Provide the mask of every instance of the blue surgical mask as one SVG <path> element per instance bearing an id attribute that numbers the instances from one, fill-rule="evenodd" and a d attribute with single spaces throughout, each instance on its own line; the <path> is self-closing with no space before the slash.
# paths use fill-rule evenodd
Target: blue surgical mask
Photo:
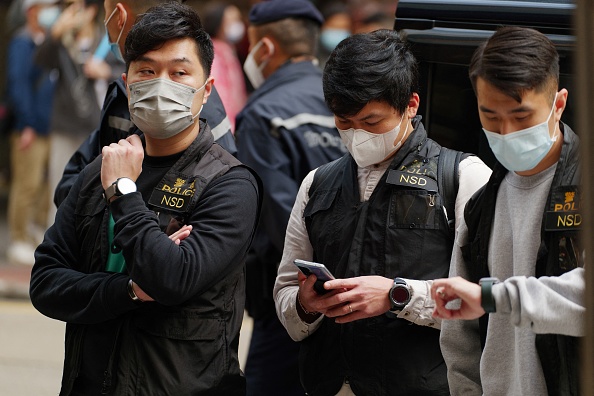
<path id="1" fill-rule="evenodd" d="M 56 6 L 52 6 L 50 7 L 46 7 L 40 10 L 38 14 L 38 22 L 41 27 L 47 31 L 49 31 L 54 24 L 60 16 L 60 8 Z"/>
<path id="2" fill-rule="evenodd" d="M 555 95 L 555 99 L 550 113 L 546 121 L 537 125 L 515 132 L 503 135 L 483 129 L 492 150 L 496 158 L 507 170 L 520 172 L 534 169 L 542 160 L 550 150 L 553 144 L 558 138 L 556 123 L 552 138 L 550 136 L 548 123 L 554 110 L 557 95 Z"/>
<path id="3" fill-rule="evenodd" d="M 123 57 L 119 46 L 119 42 L 123 33 L 127 19 L 127 15 L 126 18 L 119 33 L 119 34 L 117 39 L 115 43 L 109 42 L 110 47 L 110 51 L 113 53 L 117 60 L 123 63 L 125 62 Z M 106 34 L 107 35 L 108 35 L 107 28 L 107 26 L 111 19 L 115 14 L 115 12 L 119 9 L 116 7 L 105 22 Z M 109 35 L 108 37 L 108 42 L 109 40 Z"/>
<path id="4" fill-rule="evenodd" d="M 350 36 L 350 32 L 346 30 L 342 29 L 326 29 L 321 32 L 320 37 L 320 41 L 322 45 L 326 50 L 330 52 L 334 50 L 335 48 L 341 41 Z"/>

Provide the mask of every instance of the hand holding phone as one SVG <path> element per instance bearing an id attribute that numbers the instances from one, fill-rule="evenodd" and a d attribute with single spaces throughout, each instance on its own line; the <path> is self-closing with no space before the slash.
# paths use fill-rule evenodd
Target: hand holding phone
<path id="1" fill-rule="evenodd" d="M 304 275 L 308 276 L 312 274 L 316 276 L 317 280 L 314 285 L 314 290 L 319 294 L 324 294 L 328 292 L 328 290 L 324 289 L 323 284 L 327 281 L 335 279 L 335 278 L 325 265 L 323 264 L 307 261 L 299 259 L 295 259 L 294 263 Z"/>

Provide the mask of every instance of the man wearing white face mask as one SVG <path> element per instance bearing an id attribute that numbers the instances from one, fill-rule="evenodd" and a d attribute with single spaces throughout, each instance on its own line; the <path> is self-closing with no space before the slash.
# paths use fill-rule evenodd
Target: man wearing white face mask
<path id="1" fill-rule="evenodd" d="M 321 14 L 309 0 L 272 0 L 255 4 L 250 11 L 248 33 L 250 52 L 243 67 L 255 90 L 237 119 L 238 158 L 255 170 L 263 179 L 266 202 L 258 230 L 246 264 L 247 278 L 247 312 L 255 319 L 246 367 L 248 395 L 266 396 L 271 395 L 302 396 L 304 392 L 299 381 L 297 364 L 299 345 L 292 341 L 276 316 L 272 291 L 282 253 L 285 231 L 300 183 L 310 170 L 342 156 L 345 151 L 330 111 L 324 103 L 321 70 L 317 67 L 315 56 L 320 26 L 323 21 Z"/>
<path id="2" fill-rule="evenodd" d="M 66 322 L 65 356 L 61 395 L 81 396 L 137 394 L 245 396 L 245 379 L 239 367 L 238 346 L 245 302 L 245 258 L 255 230 L 261 204 L 260 183 L 256 174 L 216 143 L 210 127 L 199 115 L 212 90 L 210 71 L 214 55 L 212 43 L 194 9 L 172 1 L 150 9 L 139 18 L 129 33 L 125 46 L 126 72 L 122 77 L 128 92 L 130 117 L 143 133 L 143 139 L 135 134 L 103 148 L 101 155 L 84 169 L 58 211 L 55 223 L 36 252 L 36 263 L 32 270 L 30 294 L 33 305 L 48 317 Z"/>
<path id="3" fill-rule="evenodd" d="M 417 113 L 420 101 L 417 91 L 417 66 L 415 58 L 395 31 L 379 30 L 369 34 L 357 34 L 344 39 L 331 54 L 324 70 L 323 87 L 326 102 L 335 116 L 335 122 L 349 154 L 309 173 L 302 183 L 288 224 L 283 254 L 274 290 L 277 313 L 292 338 L 301 342 L 300 374 L 307 393 L 314 395 L 449 395 L 445 365 L 439 347 L 440 321 L 432 318 L 433 304 L 429 291 L 432 279 L 448 274 L 454 231 L 449 225 L 460 222 L 464 205 L 470 196 L 487 181 L 491 171 L 477 156 L 465 155 L 460 163 L 445 161 L 446 153 L 439 144 L 429 139 Z M 336 279 L 324 283 L 325 294 L 316 292 L 316 277 L 302 275 L 293 263 L 296 258 L 324 263 Z M 439 175 L 446 174 L 458 180 L 459 188 L 447 193 L 447 180 Z M 452 205 L 446 204 L 453 195 Z"/>
<path id="4" fill-rule="evenodd" d="M 581 223 L 579 151 L 579 139 L 569 126 L 560 121 L 569 94 L 565 88 L 559 89 L 559 57 L 553 43 L 543 34 L 531 29 L 509 27 L 500 29 L 476 51 L 472 59 L 469 73 L 478 101 L 479 116 L 490 146 L 498 162 L 489 181 L 469 202 L 455 242 L 450 275 L 456 277 L 434 281 L 432 291 L 436 304 L 436 317 L 448 319 L 472 319 L 442 322 L 441 346 L 448 368 L 448 377 L 452 394 L 579 395 L 579 336 L 584 336 L 585 294 L 583 251 L 578 242 Z M 459 307 L 444 306 L 450 301 L 460 298 L 463 302 Z"/>
<path id="5" fill-rule="evenodd" d="M 125 85 L 120 77 L 109 86 L 101 112 L 100 124 L 82 144 L 70 159 L 64 170 L 64 174 L 56 189 L 54 196 L 54 203 L 58 206 L 66 197 L 76 178 L 83 168 L 101 153 L 101 148 L 135 133 L 141 133 L 130 120 Z M 139 15 L 145 12 L 151 7 L 164 3 L 171 0 L 104 0 L 105 20 L 106 33 L 111 44 L 111 50 L 118 58 L 122 59 L 122 53 L 128 33 Z M 227 116 L 223 105 L 215 87 L 213 87 L 209 99 L 202 112 L 201 117 L 205 118 L 211 128 L 216 141 L 229 152 L 235 155 L 237 151 L 234 139 L 231 130 L 231 124 Z"/>

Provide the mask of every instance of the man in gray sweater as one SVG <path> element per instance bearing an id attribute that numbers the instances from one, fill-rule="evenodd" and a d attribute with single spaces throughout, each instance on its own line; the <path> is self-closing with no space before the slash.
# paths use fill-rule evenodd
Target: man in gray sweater
<path id="1" fill-rule="evenodd" d="M 539 395 L 578 394 L 579 337 L 584 335 L 584 298 L 585 288 L 582 250 L 577 241 L 581 217 L 579 179 L 579 139 L 567 125 L 560 121 L 568 96 L 566 88 L 559 89 L 559 58 L 554 45 L 546 36 L 532 29 L 507 27 L 500 29 L 476 51 L 471 62 L 469 74 L 477 97 L 479 113 L 484 132 L 498 162 L 488 183 L 471 198 L 466 207 L 464 221 L 458 229 L 452 259 L 449 279 L 436 280 L 432 286 L 432 295 L 436 302 L 435 316 L 445 319 L 471 319 L 443 321 L 440 344 L 448 369 L 448 379 L 452 395 Z M 459 306 L 447 303 L 460 299 Z"/>

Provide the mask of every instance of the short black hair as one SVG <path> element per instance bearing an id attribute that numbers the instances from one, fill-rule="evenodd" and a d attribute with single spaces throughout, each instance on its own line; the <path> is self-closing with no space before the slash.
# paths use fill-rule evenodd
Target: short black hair
<path id="1" fill-rule="evenodd" d="M 207 76 L 210 75 L 214 54 L 213 45 L 209 35 L 203 29 L 199 16 L 191 7 L 175 2 L 169 2 L 151 8 L 139 16 L 129 33 L 126 40 L 124 57 L 127 70 L 131 62 L 148 52 L 159 48 L 169 40 L 185 38 L 190 38 L 195 41 L 197 48 L 197 54 Z"/>
<path id="2" fill-rule="evenodd" d="M 469 68 L 469 76 L 476 94 L 476 82 L 479 77 L 517 101 L 521 102 L 522 95 L 527 91 L 534 90 L 539 93 L 547 90 L 556 91 L 559 83 L 559 56 L 555 46 L 548 37 L 535 29 L 519 27 L 501 27 L 490 38 L 479 46 L 473 55 Z"/>
<path id="3" fill-rule="evenodd" d="M 275 39 L 289 57 L 293 57 L 305 55 L 316 55 L 320 27 L 316 21 L 306 18 L 295 18 L 291 17 L 276 21 L 258 25 L 253 25 L 256 30 L 256 36 L 260 39 L 265 36 L 270 36 Z"/>
<path id="4" fill-rule="evenodd" d="M 372 101 L 386 102 L 401 113 L 407 109 L 412 94 L 418 91 L 418 69 L 417 62 L 414 56 L 397 32 L 387 29 L 382 29 L 369 33 L 355 34 L 343 40 L 330 55 L 325 67 L 323 77 L 323 88 L 326 104 L 335 115 L 346 117 L 355 115 L 366 105 Z"/>

